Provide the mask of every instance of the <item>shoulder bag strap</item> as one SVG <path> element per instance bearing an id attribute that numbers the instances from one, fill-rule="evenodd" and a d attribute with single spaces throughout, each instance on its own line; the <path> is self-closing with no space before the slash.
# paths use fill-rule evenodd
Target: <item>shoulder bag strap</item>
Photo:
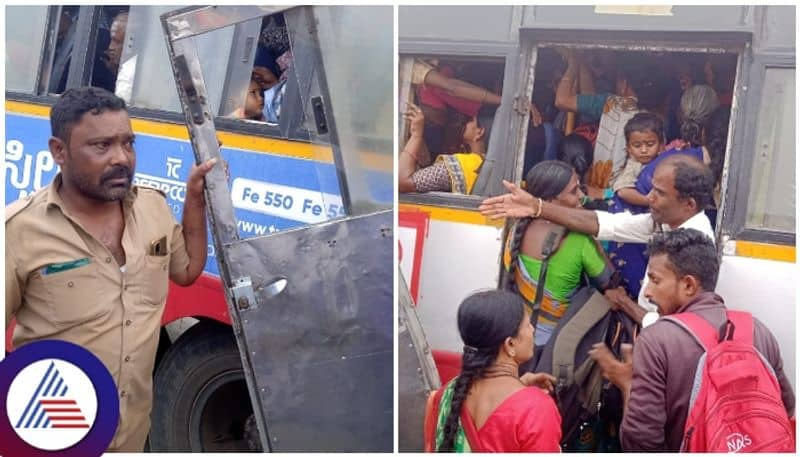
<path id="1" fill-rule="evenodd" d="M 533 311 L 531 317 L 532 324 L 536 326 L 544 292 L 547 269 L 551 255 L 556 252 L 566 232 L 566 228 L 562 226 L 558 226 L 550 231 L 547 235 L 542 246 L 542 254 L 541 265 L 537 285 L 536 295 L 532 304 Z"/>

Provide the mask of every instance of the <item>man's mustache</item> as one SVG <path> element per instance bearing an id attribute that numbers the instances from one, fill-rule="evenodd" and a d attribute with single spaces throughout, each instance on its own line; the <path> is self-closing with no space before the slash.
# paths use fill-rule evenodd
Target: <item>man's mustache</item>
<path id="1" fill-rule="evenodd" d="M 126 179 L 130 180 L 132 176 L 132 170 L 128 167 L 122 166 L 118 166 L 105 173 L 100 177 L 100 183 L 104 183 L 107 181 L 114 179 L 126 178 Z"/>

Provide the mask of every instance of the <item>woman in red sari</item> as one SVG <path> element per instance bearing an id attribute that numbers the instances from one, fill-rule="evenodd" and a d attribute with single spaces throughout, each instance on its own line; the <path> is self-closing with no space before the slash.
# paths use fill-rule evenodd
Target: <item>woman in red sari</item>
<path id="1" fill-rule="evenodd" d="M 492 290 L 474 294 L 464 300 L 458 309 L 458 326 L 461 337 L 465 344 L 460 374 L 436 392 L 430 400 L 431 410 L 426 414 L 425 433 L 426 451 L 467 452 L 560 452 L 561 419 L 555 403 L 544 390 L 552 388 L 550 375 L 528 373 L 521 380 L 518 375 L 519 365 L 533 357 L 533 328 L 527 308 L 519 294 L 501 290 Z"/>

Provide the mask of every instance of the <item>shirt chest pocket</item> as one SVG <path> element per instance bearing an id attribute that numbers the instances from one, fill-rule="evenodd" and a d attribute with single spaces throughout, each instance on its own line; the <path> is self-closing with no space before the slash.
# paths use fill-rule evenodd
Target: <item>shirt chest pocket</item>
<path id="1" fill-rule="evenodd" d="M 55 326 L 64 327 L 87 323 L 99 318 L 112 311 L 113 304 L 97 289 L 98 275 L 97 267 L 93 262 L 89 264 L 67 270 L 41 275 L 40 283 L 46 294 L 51 321 Z"/>
<path id="2" fill-rule="evenodd" d="M 142 276 L 141 290 L 143 303 L 154 306 L 159 306 L 163 305 L 167 297 L 169 282 L 169 255 L 158 256 L 154 255 L 146 255 L 144 258 L 144 264 Z"/>

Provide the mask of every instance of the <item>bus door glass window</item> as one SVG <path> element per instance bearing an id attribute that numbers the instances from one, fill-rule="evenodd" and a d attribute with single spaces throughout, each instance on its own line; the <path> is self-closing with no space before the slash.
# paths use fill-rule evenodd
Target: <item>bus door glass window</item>
<path id="1" fill-rule="evenodd" d="M 193 37 L 196 42 L 198 53 L 211 108 L 218 117 L 269 124 L 275 126 L 279 125 L 292 62 L 292 50 L 283 13 L 277 13 L 261 18 L 255 18 Z M 264 133 L 276 134 L 276 130 L 264 129 Z M 289 114 L 294 111 L 290 107 Z"/>
<path id="2" fill-rule="evenodd" d="M 179 39 L 187 41 L 179 48 L 195 49 L 207 99 L 208 110 L 215 115 L 214 125 L 223 143 L 222 153 L 229 170 L 228 184 L 240 239 L 264 236 L 310 224 L 320 223 L 346 215 L 334 154 L 327 139 L 309 141 L 308 136 L 287 134 L 283 127 L 287 119 L 304 119 L 298 91 L 309 91 L 319 75 L 313 66 L 302 75 L 304 86 L 300 89 L 300 77 L 294 72 L 295 58 L 298 53 L 302 56 L 314 55 L 307 40 L 299 45 L 292 39 L 294 27 L 302 27 L 307 34 L 311 30 L 306 20 L 309 7 L 296 7 L 261 16 L 253 16 L 234 22 L 236 9 L 221 8 L 200 10 L 189 20 L 202 24 L 215 20 L 228 25 Z M 231 128 L 243 134 L 228 134 Z"/>
<path id="3" fill-rule="evenodd" d="M 772 230 L 793 233 L 795 229 L 795 189 L 796 183 L 795 170 L 795 121 L 795 68 L 767 67 L 764 74 L 764 82 L 757 124 L 756 148 L 752 171 L 746 224 L 747 228 Z"/>

